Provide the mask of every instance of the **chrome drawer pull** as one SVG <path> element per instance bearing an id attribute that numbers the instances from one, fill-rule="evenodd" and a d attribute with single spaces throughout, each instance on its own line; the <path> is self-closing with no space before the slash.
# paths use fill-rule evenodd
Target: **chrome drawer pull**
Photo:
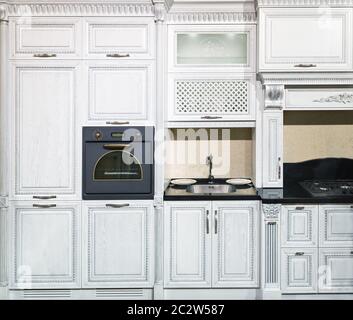
<path id="1" fill-rule="evenodd" d="M 303 256 L 304 254 L 304 252 L 297 252 L 296 251 L 295 256 Z"/>
<path id="2" fill-rule="evenodd" d="M 217 215 L 218 213 L 216 209 L 215 214 L 215 234 L 219 233 L 218 232 L 218 220 Z"/>
<path id="3" fill-rule="evenodd" d="M 127 204 L 106 204 L 106 207 L 111 208 L 120 208 L 127 207 L 130 205 L 126 203 Z"/>
<path id="4" fill-rule="evenodd" d="M 130 57 L 130 54 L 123 54 L 116 53 L 112 54 L 107 54 L 106 57 L 113 58 L 126 58 Z"/>
<path id="5" fill-rule="evenodd" d="M 56 199 L 58 197 L 54 195 L 51 196 L 33 196 L 33 199 L 46 200 L 52 199 Z"/>
<path id="6" fill-rule="evenodd" d="M 40 58 L 52 58 L 58 56 L 55 54 L 41 53 L 43 54 L 34 54 L 33 57 Z"/>
<path id="7" fill-rule="evenodd" d="M 296 207 L 295 210 L 304 210 L 304 207 Z"/>
<path id="8" fill-rule="evenodd" d="M 42 204 L 44 205 L 40 204 L 33 204 L 33 207 L 38 208 L 44 208 L 42 209 L 47 208 L 55 208 L 56 206 L 56 204 L 48 204 L 46 205 Z"/>
<path id="9" fill-rule="evenodd" d="M 317 67 L 317 65 L 315 64 L 298 64 L 293 67 L 300 68 L 308 68 Z"/>
<path id="10" fill-rule="evenodd" d="M 206 234 L 209 234 L 209 210 L 207 210 L 206 213 Z"/>
<path id="11" fill-rule="evenodd" d="M 202 119 L 213 120 L 218 119 L 222 119 L 222 117 L 218 116 L 204 116 L 200 118 Z"/>
<path id="12" fill-rule="evenodd" d="M 107 121 L 106 124 L 109 125 L 127 125 L 131 122 L 127 121 Z"/>

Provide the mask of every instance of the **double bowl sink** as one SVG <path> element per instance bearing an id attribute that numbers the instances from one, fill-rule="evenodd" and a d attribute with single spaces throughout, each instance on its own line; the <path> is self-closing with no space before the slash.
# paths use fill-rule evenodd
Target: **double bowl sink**
<path id="1" fill-rule="evenodd" d="M 232 185 L 224 184 L 194 184 L 196 185 L 191 185 L 186 188 L 187 193 L 198 194 L 225 194 L 232 193 L 236 192 L 236 187 Z"/>

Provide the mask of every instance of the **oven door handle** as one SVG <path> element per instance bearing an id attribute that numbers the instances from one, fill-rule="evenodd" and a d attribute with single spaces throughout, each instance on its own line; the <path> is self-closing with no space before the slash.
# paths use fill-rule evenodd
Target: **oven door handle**
<path id="1" fill-rule="evenodd" d="M 106 207 L 111 208 L 120 208 L 127 207 L 130 205 L 127 203 L 123 204 L 106 204 Z"/>
<path id="2" fill-rule="evenodd" d="M 111 150 L 120 150 L 125 148 L 129 148 L 131 146 L 128 144 L 104 144 L 103 147 L 104 149 Z"/>

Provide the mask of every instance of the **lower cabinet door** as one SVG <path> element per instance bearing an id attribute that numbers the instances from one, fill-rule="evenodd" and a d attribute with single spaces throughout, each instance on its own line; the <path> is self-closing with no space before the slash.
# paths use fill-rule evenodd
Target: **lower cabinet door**
<path id="1" fill-rule="evenodd" d="M 84 226 L 83 235 L 84 233 L 83 282 L 84 287 L 106 288 L 110 287 L 121 288 L 149 288 L 153 287 L 154 281 L 154 226 L 153 201 L 134 201 L 133 203 L 111 202 L 113 203 L 93 202 L 88 202 L 84 203 L 84 212 L 83 216 Z"/>
<path id="2" fill-rule="evenodd" d="M 185 288 L 189 287 L 198 288 L 211 287 L 211 202 L 200 202 L 196 201 L 188 202 L 179 201 L 177 202 L 165 202 L 164 227 L 164 287 Z"/>
<path id="3" fill-rule="evenodd" d="M 18 203 L 10 204 L 11 220 L 11 234 L 12 244 L 11 255 L 10 288 L 15 289 L 67 288 L 78 288 L 81 286 L 80 271 L 80 238 L 81 212 L 79 203 L 38 203 L 30 204 L 24 203 Z"/>
<path id="4" fill-rule="evenodd" d="M 215 201 L 213 204 L 213 226 L 212 230 L 213 244 L 213 287 L 231 287 L 235 288 L 248 287 L 259 287 L 258 269 L 259 227 L 258 219 L 259 213 L 259 206 L 258 202 L 224 202 Z"/>
<path id="5" fill-rule="evenodd" d="M 331 249 L 320 249 L 319 254 L 319 265 L 321 270 L 319 280 L 319 292 L 344 293 L 353 293 L 353 248 L 337 249 Z"/>
<path id="6" fill-rule="evenodd" d="M 317 249 L 292 249 L 282 249 L 281 268 L 282 272 L 281 281 L 281 287 L 282 293 L 317 293 L 318 264 L 317 259 Z"/>

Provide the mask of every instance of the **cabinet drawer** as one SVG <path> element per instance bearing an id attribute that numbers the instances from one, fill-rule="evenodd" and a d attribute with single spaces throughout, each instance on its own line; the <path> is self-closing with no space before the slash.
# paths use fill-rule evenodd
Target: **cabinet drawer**
<path id="1" fill-rule="evenodd" d="M 317 258 L 317 249 L 312 249 L 295 248 L 291 249 L 282 249 L 281 266 L 282 273 L 281 280 L 281 288 L 283 293 L 313 293 L 317 292 L 317 273 L 318 269 Z"/>
<path id="2" fill-rule="evenodd" d="M 318 206 L 302 206 L 299 205 L 295 206 L 282 206 L 282 246 L 293 247 L 312 247 L 317 246 L 318 242 Z"/>
<path id="3" fill-rule="evenodd" d="M 342 249 L 320 249 L 319 254 L 320 255 L 319 260 L 320 269 L 319 288 L 319 292 L 334 292 L 338 293 L 342 292 L 353 293 L 353 246 L 352 248 Z"/>
<path id="4" fill-rule="evenodd" d="M 87 57 L 99 58 L 124 59 L 136 59 L 138 58 L 147 59 L 155 57 L 154 40 L 154 32 L 155 24 L 152 18 L 139 18 L 135 19 L 131 18 L 122 18 L 112 19 L 91 18 L 85 21 L 85 32 L 87 41 L 85 53 Z"/>
<path id="5" fill-rule="evenodd" d="M 319 219 L 320 221 L 320 247 L 353 247 L 353 206 L 349 205 L 324 205 L 320 207 Z"/>
<path id="6" fill-rule="evenodd" d="M 168 96 L 168 121 L 215 121 L 238 120 L 255 120 L 255 76 L 251 75 L 235 76 L 231 74 L 227 75 L 221 74 L 206 75 L 204 74 L 175 74 L 169 75 Z"/>
<path id="7" fill-rule="evenodd" d="M 314 71 L 348 71 L 352 69 L 352 39 L 351 35 L 352 27 L 352 10 L 344 8 L 332 8 L 323 10 L 315 8 L 291 8 L 291 10 L 284 8 L 266 8 L 261 11 L 259 18 L 260 32 L 259 39 L 259 67 L 260 71 L 297 71 L 301 72 Z"/>
<path id="8" fill-rule="evenodd" d="M 80 51 L 81 27 L 80 20 L 76 18 L 52 18 L 50 19 L 30 18 L 27 23 L 26 19 L 16 20 L 11 21 L 10 26 L 11 58 L 46 58 L 76 58 L 80 56 Z"/>

